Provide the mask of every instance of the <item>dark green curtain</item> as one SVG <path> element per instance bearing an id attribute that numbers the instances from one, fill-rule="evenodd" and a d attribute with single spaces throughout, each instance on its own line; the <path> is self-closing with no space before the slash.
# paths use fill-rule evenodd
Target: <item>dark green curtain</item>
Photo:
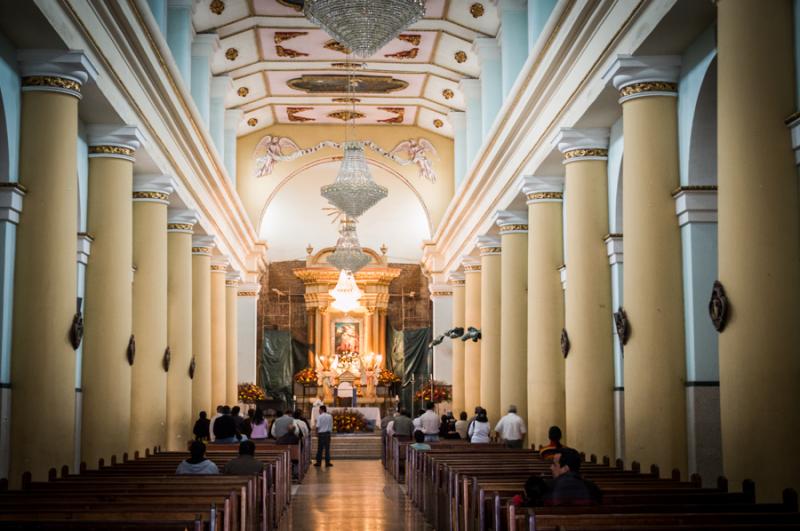
<path id="1" fill-rule="evenodd" d="M 432 333 L 430 328 L 422 328 L 420 329 L 407 329 L 403 331 L 392 330 L 391 339 L 391 369 L 402 377 L 400 397 L 401 406 L 407 408 L 412 411 L 421 407 L 420 401 L 414 402 L 414 394 L 425 379 L 430 377 L 430 364 L 429 360 L 430 352 L 428 345 L 432 339 Z M 411 380 L 413 374 L 414 378 L 413 387 Z"/>
<path id="2" fill-rule="evenodd" d="M 293 392 L 293 375 L 300 370 L 308 366 L 307 356 L 308 352 L 308 345 L 292 339 L 290 331 L 264 330 L 259 369 L 259 380 L 267 395 L 283 401 L 287 404 L 291 403 Z"/>

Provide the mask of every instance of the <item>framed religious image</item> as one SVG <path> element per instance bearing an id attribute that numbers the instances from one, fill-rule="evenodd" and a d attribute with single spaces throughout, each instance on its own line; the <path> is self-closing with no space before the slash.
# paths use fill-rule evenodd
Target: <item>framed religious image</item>
<path id="1" fill-rule="evenodd" d="M 338 321 L 334 323 L 334 353 L 337 355 L 347 352 L 351 352 L 360 353 L 361 331 L 361 323 L 357 321 Z"/>

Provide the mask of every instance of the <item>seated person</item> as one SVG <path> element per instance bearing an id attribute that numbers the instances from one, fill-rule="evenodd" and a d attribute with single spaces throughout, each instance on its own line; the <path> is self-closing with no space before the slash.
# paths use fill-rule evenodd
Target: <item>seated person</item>
<path id="1" fill-rule="evenodd" d="M 298 431 L 296 425 L 290 424 L 287 428 L 286 433 L 277 439 L 276 443 L 285 445 L 298 444 L 300 439 L 296 432 Z"/>
<path id="2" fill-rule="evenodd" d="M 398 416 L 393 421 L 393 436 L 401 438 L 411 438 L 414 430 L 414 426 L 407 409 L 402 408 Z"/>
<path id="3" fill-rule="evenodd" d="M 425 442 L 425 434 L 420 430 L 414 431 L 414 438 L 416 442 L 409 446 L 415 449 L 422 451 L 431 450 L 431 445 Z"/>
<path id="4" fill-rule="evenodd" d="M 551 426 L 548 431 L 548 436 L 549 440 L 548 444 L 540 449 L 540 454 L 543 458 L 552 459 L 553 457 L 562 446 L 561 440 L 562 436 L 562 432 L 558 426 Z"/>
<path id="5" fill-rule="evenodd" d="M 203 442 L 195 440 L 191 442 L 189 450 L 191 454 L 190 458 L 183 461 L 179 464 L 176 470 L 176 474 L 180 475 L 189 474 L 194 474 L 198 475 L 205 474 L 219 474 L 218 467 L 210 460 L 205 457 L 206 446 Z"/>
<path id="6" fill-rule="evenodd" d="M 224 406 L 222 415 L 214 421 L 213 426 L 214 441 L 217 443 L 234 443 L 238 442 L 237 435 L 238 434 L 235 421 L 231 415 L 231 411 L 228 406 Z"/>
<path id="7" fill-rule="evenodd" d="M 239 450 L 239 456 L 229 461 L 224 468 L 224 473 L 230 475 L 247 475 L 260 474 L 264 468 L 264 464 L 254 457 L 256 447 L 254 441 L 246 440 L 240 443 Z"/>
<path id="8" fill-rule="evenodd" d="M 581 458 L 577 451 L 570 448 L 563 447 L 553 456 L 553 462 L 550 466 L 553 480 L 549 485 L 548 491 L 544 497 L 544 504 L 560 506 L 567 505 L 591 505 L 599 503 L 602 495 L 599 489 L 593 482 L 583 479 L 580 475 Z"/>

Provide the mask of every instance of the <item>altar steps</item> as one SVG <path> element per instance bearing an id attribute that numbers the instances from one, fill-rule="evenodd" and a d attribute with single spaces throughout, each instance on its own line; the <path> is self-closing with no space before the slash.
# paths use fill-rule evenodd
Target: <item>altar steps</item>
<path id="1" fill-rule="evenodd" d="M 334 434 L 331 439 L 331 456 L 333 461 L 344 459 L 380 459 L 381 455 L 381 437 L 379 433 L 375 435 L 371 434 L 344 434 L 340 435 Z M 317 443 L 317 436 L 312 437 L 312 459 L 316 457 Z"/>

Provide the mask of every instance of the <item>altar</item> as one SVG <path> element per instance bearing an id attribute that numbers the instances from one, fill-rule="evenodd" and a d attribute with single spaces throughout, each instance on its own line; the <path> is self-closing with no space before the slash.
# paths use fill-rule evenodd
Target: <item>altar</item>
<path id="1" fill-rule="evenodd" d="M 342 407 L 328 407 L 327 411 L 332 414 L 338 411 L 342 411 L 346 410 L 357 411 L 363 414 L 365 418 L 368 422 L 372 421 L 376 427 L 380 427 L 380 408 L 376 407 L 352 407 L 348 408 Z M 312 408 L 311 423 L 312 428 L 316 427 L 316 422 L 319 415 L 319 406 L 315 406 Z"/>

